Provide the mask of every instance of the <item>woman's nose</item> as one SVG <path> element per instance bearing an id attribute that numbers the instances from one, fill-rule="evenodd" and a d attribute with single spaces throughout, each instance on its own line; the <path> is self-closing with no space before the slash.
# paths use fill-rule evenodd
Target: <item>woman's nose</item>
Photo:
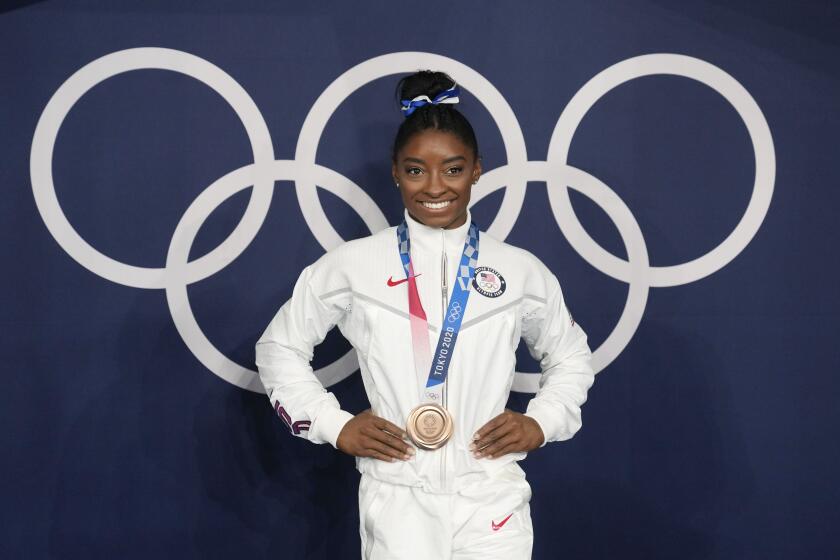
<path id="1" fill-rule="evenodd" d="M 443 195 L 446 191 L 446 186 L 443 181 L 441 177 L 437 175 L 432 175 L 430 178 L 426 188 L 426 194 L 431 197 L 438 197 Z"/>

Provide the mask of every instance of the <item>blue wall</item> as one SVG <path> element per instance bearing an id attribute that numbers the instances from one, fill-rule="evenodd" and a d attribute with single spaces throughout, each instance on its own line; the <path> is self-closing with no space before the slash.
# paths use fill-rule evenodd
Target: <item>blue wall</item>
<path id="1" fill-rule="evenodd" d="M 388 146 L 401 117 L 392 102 L 399 57 L 383 59 L 379 76 L 336 102 L 312 109 L 319 96 L 343 73 L 377 56 L 410 51 L 436 54 L 475 73 L 498 90 L 498 98 L 479 100 L 467 74 L 452 73 L 468 89 L 461 106 L 476 125 L 486 171 L 506 166 L 520 186 L 495 190 L 483 179 L 473 214 L 480 225 L 537 254 L 559 276 L 575 318 L 586 330 L 603 366 L 583 410 L 584 427 L 573 440 L 537 450 L 522 463 L 534 490 L 535 558 L 825 558 L 838 554 L 838 371 L 840 367 L 837 232 L 840 10 L 828 2 L 642 1 L 390 3 L 89 1 L 12 2 L 0 15 L 0 216 L 2 276 L 0 430 L 0 556 L 7 558 L 237 558 L 241 557 L 354 558 L 358 553 L 357 473 L 351 456 L 292 437 L 253 384 L 253 345 L 303 269 L 339 238 L 350 239 L 399 219 L 401 206 L 389 176 Z M 544 163 L 559 118 L 591 78 L 636 56 L 660 54 L 616 67 L 643 74 L 591 97 L 569 142 L 567 162 Z M 284 160 L 256 190 L 234 176 L 192 243 L 176 228 L 194 200 L 220 177 L 255 162 L 254 147 L 263 161 Z M 355 413 L 367 407 L 360 377 L 341 364 L 321 372 L 345 408 Z M 115 77 L 103 78 L 58 113 L 48 111 L 72 98 L 75 72 L 109 54 L 148 46 L 170 51 L 127 51 L 94 67 Z M 576 217 L 593 242 L 631 265 L 597 258 L 597 249 L 566 238 L 576 221 L 562 216 L 565 181 Z M 327 121 L 316 147 L 319 172 L 304 160 L 298 141 L 307 116 Z M 317 351 L 315 367 L 331 366 L 350 346 L 333 333 Z M 219 89 L 163 65 L 184 63 L 189 73 L 208 70 L 236 99 L 228 105 Z M 317 194 L 328 220 L 300 207 L 318 173 L 330 175 Z M 707 81 L 723 77 L 742 102 L 745 116 Z M 523 353 L 517 387 L 526 389 L 538 368 Z M 209 253 L 212 266 L 179 268 L 178 245 L 192 262 Z M 522 138 L 519 157 L 507 153 L 502 134 Z M 733 251 L 679 269 L 725 243 Z M 703 80 L 664 72 L 667 65 L 699 72 Z M 510 407 L 523 410 L 530 393 L 511 394 Z M 254 146 L 234 109 L 250 115 Z M 506 103 L 517 123 L 495 124 Z M 241 241 L 214 251 L 236 229 Z M 132 60 L 154 68 L 125 71 Z M 434 58 L 417 54 L 415 68 Z"/>

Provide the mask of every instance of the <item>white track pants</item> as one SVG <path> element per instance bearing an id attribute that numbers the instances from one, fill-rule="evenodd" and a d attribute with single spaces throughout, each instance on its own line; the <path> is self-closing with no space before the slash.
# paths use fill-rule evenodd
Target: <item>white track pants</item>
<path id="1" fill-rule="evenodd" d="M 507 471 L 502 471 L 492 477 L 471 485 L 455 494 L 430 494 L 420 488 L 387 483 L 363 474 L 360 481 L 359 496 L 362 557 L 366 560 L 495 560 L 526 560 L 531 558 L 533 535 L 529 504 L 531 493 L 530 486 L 523 476 Z"/>

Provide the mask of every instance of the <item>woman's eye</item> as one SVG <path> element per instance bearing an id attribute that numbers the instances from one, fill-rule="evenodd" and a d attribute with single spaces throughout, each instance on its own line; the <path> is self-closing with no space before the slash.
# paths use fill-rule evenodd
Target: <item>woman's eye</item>
<path id="1" fill-rule="evenodd" d="M 421 169 L 417 167 L 410 167 L 405 170 L 406 173 L 410 175 L 417 175 L 423 172 L 422 171 Z"/>
<path id="2" fill-rule="evenodd" d="M 446 170 L 447 174 L 452 175 L 456 175 L 460 174 L 463 169 L 462 167 L 452 167 Z"/>

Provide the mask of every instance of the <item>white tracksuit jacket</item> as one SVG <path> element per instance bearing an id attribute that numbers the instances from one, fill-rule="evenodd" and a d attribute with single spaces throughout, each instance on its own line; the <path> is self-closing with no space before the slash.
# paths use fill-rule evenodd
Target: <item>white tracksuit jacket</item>
<path id="1" fill-rule="evenodd" d="M 581 426 L 581 407 L 594 378 L 585 333 L 570 317 L 557 278 L 531 253 L 499 241 L 481 231 L 478 266 L 493 269 L 497 284 L 489 286 L 491 298 L 472 287 L 446 383 L 446 405 L 454 419 L 454 435 L 443 448 L 432 451 L 419 450 L 408 461 L 387 462 L 372 458 L 356 458 L 357 470 L 381 481 L 419 487 L 431 493 L 452 493 L 503 468 L 523 472 L 515 462 L 524 458 L 526 453 L 509 454 L 493 459 L 475 459 L 468 448 L 477 429 L 504 410 L 515 372 L 515 352 L 521 337 L 543 370 L 539 390 L 525 412 L 537 421 L 548 442 L 570 439 Z M 290 300 L 283 305 L 256 344 L 256 363 L 271 404 L 298 437 L 335 446 L 338 434 L 352 415 L 341 409 L 338 400 L 319 383 L 310 365 L 314 348 L 336 324 L 357 352 L 363 382 L 373 413 L 403 427 L 410 410 L 419 404 L 428 371 L 419 379 L 414 371 L 408 311 L 407 282 L 389 285 L 405 278 L 397 243 L 395 226 L 368 237 L 344 243 L 302 270 Z M 446 259 L 447 286 L 453 286 L 470 219 L 458 229 L 446 230 L 427 227 L 405 213 L 411 239 L 411 255 L 419 294 L 428 319 L 430 347 L 435 349 L 445 305 L 442 277 Z"/>

